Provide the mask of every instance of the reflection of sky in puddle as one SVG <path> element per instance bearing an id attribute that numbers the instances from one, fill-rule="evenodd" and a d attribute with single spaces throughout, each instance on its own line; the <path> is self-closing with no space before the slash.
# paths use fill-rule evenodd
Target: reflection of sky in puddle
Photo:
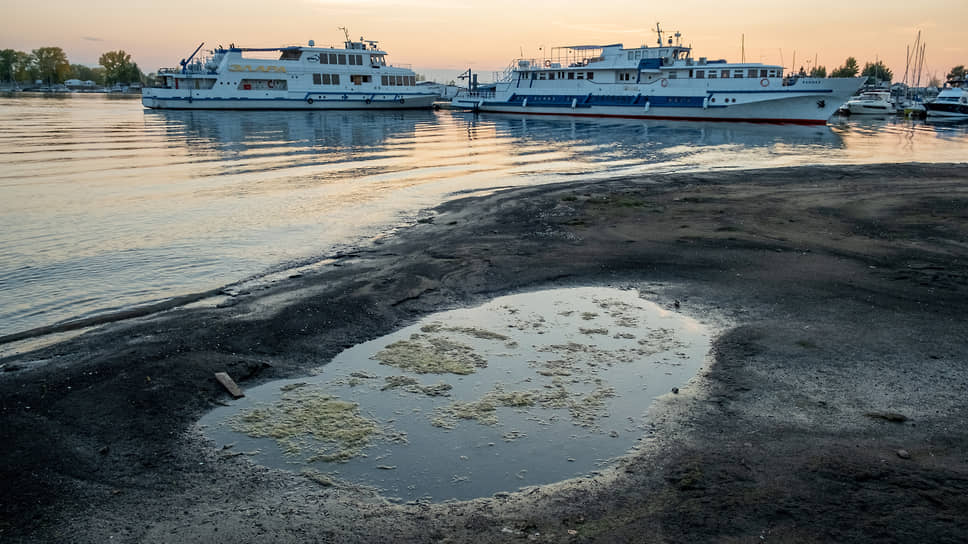
<path id="1" fill-rule="evenodd" d="M 401 499 L 465 499 L 557 481 L 589 473 L 633 448 L 648 426 L 644 415 L 653 398 L 685 383 L 699 368 L 709 348 L 708 332 L 699 323 L 639 298 L 637 291 L 600 288 L 578 288 L 535 292 L 497 298 L 483 306 L 440 313 L 390 335 L 345 350 L 313 377 L 272 382 L 246 391 L 246 397 L 206 414 L 201 423 L 218 446 L 231 444 L 234 452 L 252 452 L 256 463 L 296 470 L 309 468 L 343 480 L 378 487 L 386 496 Z M 274 439 L 251 437 L 233 430 L 230 423 L 257 409 L 279 413 L 292 403 L 280 403 L 280 396 L 291 399 L 332 397 L 359 404 L 359 415 L 377 422 L 384 433 L 372 436 L 368 447 L 345 463 L 306 461 L 315 453 L 312 447 L 287 455 Z M 386 361 L 392 346 L 442 346 L 477 363 L 473 373 L 464 375 L 411 372 L 376 361 L 375 355 Z M 435 396 L 420 388 L 444 382 L 453 388 Z M 483 398 L 495 409 L 474 411 Z M 390 377 L 405 385 L 391 386 Z"/>

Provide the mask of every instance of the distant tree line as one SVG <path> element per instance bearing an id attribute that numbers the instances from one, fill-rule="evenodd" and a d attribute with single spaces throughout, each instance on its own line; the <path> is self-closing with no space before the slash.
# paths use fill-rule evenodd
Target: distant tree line
<path id="1" fill-rule="evenodd" d="M 868 83 L 873 84 L 878 81 L 889 82 L 893 80 L 893 72 L 880 61 L 873 63 L 867 62 L 862 70 L 859 67 L 857 60 L 853 57 L 848 57 L 845 61 L 844 65 L 834 70 L 830 73 L 830 77 L 855 77 L 859 74 L 868 78 Z M 959 65 L 952 68 L 950 72 L 946 75 L 947 80 L 964 80 L 966 76 L 966 69 L 964 65 Z M 936 76 L 930 79 L 928 86 L 939 86 L 941 83 Z M 824 77 L 819 74 L 817 77 Z"/>
<path id="2" fill-rule="evenodd" d="M 43 47 L 28 53 L 8 49 L 0 50 L 0 83 L 33 83 L 38 80 L 47 85 L 61 84 L 70 79 L 77 79 L 83 81 L 92 81 L 97 85 L 143 83 L 146 77 L 129 55 L 122 50 L 105 52 L 100 56 L 99 66 L 93 68 L 77 64 L 70 64 L 64 51 L 59 47 Z"/>

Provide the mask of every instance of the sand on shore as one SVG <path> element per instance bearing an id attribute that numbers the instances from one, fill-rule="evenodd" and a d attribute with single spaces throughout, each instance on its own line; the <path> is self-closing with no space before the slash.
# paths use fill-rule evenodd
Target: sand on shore
<path id="1" fill-rule="evenodd" d="M 333 265 L 228 298 L 216 306 L 180 308 L 106 324 L 61 343 L 0 359 L 0 539 L 4 542 L 428 542 L 533 541 L 760 542 L 960 542 L 968 532 L 968 197 L 966 166 L 909 164 L 797 168 L 660 175 L 515 189 L 443 204 L 430 220 L 337 259 Z M 212 448 L 193 426 L 201 414 L 229 397 L 212 375 L 225 370 L 244 388 L 273 379 L 298 376 L 350 346 L 385 334 L 435 311 L 479 303 L 497 295 L 530 289 L 579 285 L 633 286 L 652 300 L 720 328 L 707 367 L 676 394 L 663 395 L 649 411 L 655 425 L 640 450 L 599 474 L 470 502 L 392 505 L 366 489 L 328 485 L 296 473 L 255 466 L 245 457 Z"/>

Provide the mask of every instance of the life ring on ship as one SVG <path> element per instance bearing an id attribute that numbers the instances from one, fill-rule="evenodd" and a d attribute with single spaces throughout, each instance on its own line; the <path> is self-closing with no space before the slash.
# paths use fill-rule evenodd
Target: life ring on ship
<path id="1" fill-rule="evenodd" d="M 371 99 L 370 98 L 366 98 L 364 102 L 366 103 L 364 104 L 369 104 L 371 103 Z"/>
<path id="2" fill-rule="evenodd" d="M 766 87 L 769 86 L 770 81 L 766 78 L 762 78 L 764 79 L 761 79 L 760 83 L 762 87 Z"/>
<path id="3" fill-rule="evenodd" d="M 663 87 L 667 87 L 668 85 L 669 84 L 667 79 L 666 78 L 662 78 L 660 81 L 660 85 Z"/>
<path id="4" fill-rule="evenodd" d="M 274 89 L 274 81 L 272 80 L 268 80 L 267 83 L 268 88 L 272 89 L 273 87 Z"/>
<path id="5" fill-rule="evenodd" d="M 551 66 L 551 61 L 549 60 L 545 60 L 544 63 L 544 65 L 546 68 Z"/>
<path id="6" fill-rule="evenodd" d="M 400 98 L 399 101 L 400 104 L 405 104 L 405 100 L 404 98 Z"/>
<path id="7" fill-rule="evenodd" d="M 315 102 L 313 100 L 310 96 L 308 99 L 307 97 L 307 103 L 311 105 Z"/>

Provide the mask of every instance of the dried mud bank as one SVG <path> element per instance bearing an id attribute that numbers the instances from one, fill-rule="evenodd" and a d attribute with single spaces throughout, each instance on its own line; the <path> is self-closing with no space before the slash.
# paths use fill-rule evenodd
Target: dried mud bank
<path id="1" fill-rule="evenodd" d="M 968 530 L 968 174 L 964 165 L 910 165 L 822 167 L 668 175 L 518 189 L 447 204 L 411 229 L 336 260 L 331 266 L 229 298 L 217 307 L 185 308 L 107 325 L 54 346 L 0 360 L 0 540 L 7 542 L 383 542 L 572 541 L 703 542 L 961 542 Z M 349 346 L 387 333 L 433 311 L 482 302 L 493 296 L 519 290 L 574 285 L 631 286 L 663 305 L 722 327 L 706 368 L 678 393 L 665 395 L 652 410 L 653 425 L 639 451 L 597 475 L 467 502 L 393 505 L 367 490 L 333 484 L 328 478 L 259 468 L 232 450 L 215 451 L 192 428 L 200 414 L 228 397 L 211 376 L 227 370 L 243 388 L 275 378 L 298 376 Z"/>

